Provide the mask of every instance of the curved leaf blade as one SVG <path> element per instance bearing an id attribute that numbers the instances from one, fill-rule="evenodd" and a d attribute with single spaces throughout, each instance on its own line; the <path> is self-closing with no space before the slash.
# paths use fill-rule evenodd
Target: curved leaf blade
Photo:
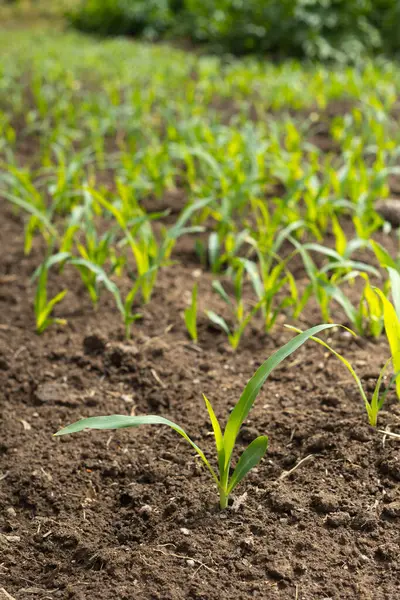
<path id="1" fill-rule="evenodd" d="M 200 457 L 209 470 L 218 486 L 219 484 L 218 479 L 209 462 L 202 451 L 191 439 L 181 427 L 175 423 L 161 416 L 155 415 L 128 416 L 126 415 L 111 415 L 109 416 L 89 417 L 78 421 L 60 430 L 53 435 L 57 436 L 55 437 L 79 432 L 85 429 L 116 429 L 133 427 L 137 427 L 143 425 L 166 425 L 174 430 L 188 442 Z"/>
<path id="2" fill-rule="evenodd" d="M 263 457 L 268 447 L 268 436 L 259 436 L 249 444 L 249 445 L 240 457 L 229 483 L 228 490 L 229 495 L 236 486 L 246 475 L 250 470 L 258 464 Z"/>
<path id="3" fill-rule="evenodd" d="M 246 418 L 262 386 L 272 371 L 286 358 L 294 352 L 309 339 L 313 336 L 323 331 L 338 326 L 335 324 L 325 324 L 313 327 L 301 333 L 280 348 L 261 365 L 253 376 L 248 382 L 238 402 L 229 417 L 224 433 L 225 461 L 225 468 L 228 466 L 239 430 L 243 422 Z"/>

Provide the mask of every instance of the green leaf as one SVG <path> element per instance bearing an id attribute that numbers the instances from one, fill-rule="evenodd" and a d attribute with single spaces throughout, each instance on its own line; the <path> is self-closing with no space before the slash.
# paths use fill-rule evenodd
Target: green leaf
<path id="1" fill-rule="evenodd" d="M 232 304 L 230 299 L 220 282 L 216 280 L 215 279 L 212 283 L 212 288 L 215 292 L 219 294 L 219 295 L 228 305 Z"/>
<path id="2" fill-rule="evenodd" d="M 97 275 L 99 281 L 101 281 L 105 286 L 113 295 L 115 299 L 118 309 L 124 317 L 125 313 L 123 304 L 121 298 L 119 290 L 115 283 L 110 280 L 106 273 L 101 267 L 90 261 L 85 259 L 71 259 L 70 264 L 78 267 L 82 265 Z"/>
<path id="3" fill-rule="evenodd" d="M 395 372 L 400 371 L 400 322 L 395 311 L 394 307 L 381 290 L 374 288 L 375 291 L 381 299 L 383 304 L 385 329 L 391 351 L 393 362 L 393 367 Z M 397 395 L 400 400 L 400 378 L 396 382 Z"/>
<path id="4" fill-rule="evenodd" d="M 19 198 L 9 193 L 4 190 L 1 190 L 1 195 L 8 199 L 11 202 L 37 218 L 44 226 L 53 237 L 57 237 L 57 231 L 48 218 L 44 213 L 37 209 L 34 205 Z"/>
<path id="5" fill-rule="evenodd" d="M 370 405 L 369 403 L 361 382 L 358 376 L 355 372 L 351 364 L 347 360 L 324 341 L 316 337 L 312 336 L 309 338 L 326 348 L 344 364 L 354 379 L 358 387 L 366 408 L 368 415 L 370 410 Z M 293 331 L 299 332 L 299 329 L 291 326 L 286 326 L 287 328 Z M 355 336 L 354 332 L 348 328 L 340 325 L 340 327 L 344 328 Z"/>
<path id="6" fill-rule="evenodd" d="M 212 232 L 209 237 L 208 242 L 208 249 L 209 261 L 213 272 L 218 271 L 218 259 L 220 252 L 220 245 L 218 236 L 217 232 Z"/>
<path id="7" fill-rule="evenodd" d="M 375 255 L 379 262 L 380 266 L 385 268 L 390 267 L 396 270 L 399 268 L 396 263 L 382 245 L 370 239 L 370 243 Z"/>
<path id="8" fill-rule="evenodd" d="M 189 307 L 184 310 L 184 317 L 186 326 L 189 333 L 194 342 L 197 342 L 197 328 L 196 324 L 197 312 L 197 304 L 198 288 L 198 284 L 196 283 L 193 288 L 192 293 L 191 299 L 191 303 L 190 307 Z"/>
<path id="9" fill-rule="evenodd" d="M 383 379 L 384 376 L 388 367 L 392 361 L 391 356 L 386 362 L 380 372 L 373 394 L 370 406 L 369 416 L 370 424 L 375 427 L 377 424 L 377 419 L 379 411 L 382 407 L 387 393 L 392 383 L 396 379 L 397 375 L 394 376 L 388 386 L 385 393 L 380 397 L 380 391 Z"/>
<path id="10" fill-rule="evenodd" d="M 236 466 L 232 476 L 229 482 L 228 491 L 228 496 L 236 486 L 254 466 L 258 464 L 266 452 L 268 445 L 268 436 L 260 436 L 253 440 L 242 454 Z"/>
<path id="11" fill-rule="evenodd" d="M 295 351 L 311 337 L 327 329 L 338 326 L 334 324 L 324 324 L 310 328 L 306 331 L 301 333 L 278 350 L 261 365 L 247 384 L 238 402 L 229 417 L 224 433 L 225 461 L 225 469 L 228 466 L 238 433 L 242 424 L 246 418 L 262 386 L 270 374 L 281 362 Z"/>
<path id="12" fill-rule="evenodd" d="M 143 425 L 166 425 L 172 428 L 188 442 L 200 457 L 209 470 L 215 481 L 219 486 L 219 481 L 215 473 L 201 449 L 194 443 L 180 426 L 169 420 L 161 416 L 155 415 L 129 416 L 123 415 L 111 415 L 109 416 L 89 417 L 78 421 L 58 431 L 54 436 L 59 436 L 79 432 L 85 429 L 116 429 L 133 427 L 137 427 Z"/>
<path id="13" fill-rule="evenodd" d="M 389 274 L 393 302 L 398 319 L 400 320 L 400 275 L 398 270 L 391 267 L 387 267 Z"/>
<path id="14" fill-rule="evenodd" d="M 218 461 L 220 474 L 220 477 L 222 477 L 224 468 L 224 454 L 223 437 L 220 425 L 211 404 L 203 393 L 203 396 L 213 429 L 215 440 L 218 457 Z"/>
<path id="15" fill-rule="evenodd" d="M 227 324 L 223 318 L 218 315 L 213 311 L 209 310 L 205 310 L 206 314 L 211 321 L 215 324 L 219 326 L 227 335 L 231 335 L 231 333 Z"/>
<path id="16" fill-rule="evenodd" d="M 63 290 L 52 299 L 47 304 L 44 311 L 46 318 L 50 315 L 54 307 L 57 303 L 61 302 L 67 293 L 67 290 Z"/>

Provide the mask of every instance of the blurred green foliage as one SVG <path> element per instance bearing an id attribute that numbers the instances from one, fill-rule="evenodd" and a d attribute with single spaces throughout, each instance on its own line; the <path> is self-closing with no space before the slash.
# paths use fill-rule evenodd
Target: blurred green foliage
<path id="1" fill-rule="evenodd" d="M 256 53 L 267 53 L 279 57 L 294 56 L 342 61 L 353 61 L 367 53 L 393 53 L 400 49 L 400 2 L 396 0 L 201 0 L 99 0 L 83 0 L 80 7 L 68 15 L 73 25 L 82 30 L 107 35 L 142 35 L 151 39 L 166 37 L 184 37 L 196 43 L 205 43 L 215 51 L 237 54 Z"/>

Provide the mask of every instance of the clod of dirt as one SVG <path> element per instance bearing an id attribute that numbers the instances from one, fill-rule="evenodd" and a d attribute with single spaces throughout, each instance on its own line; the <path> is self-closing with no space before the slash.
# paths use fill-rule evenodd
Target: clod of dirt
<path id="1" fill-rule="evenodd" d="M 101 335 L 95 334 L 90 334 L 85 337 L 83 341 L 83 347 L 85 354 L 92 355 L 96 355 L 103 354 L 106 348 L 106 340 Z"/>
<path id="2" fill-rule="evenodd" d="M 398 545 L 391 543 L 383 544 L 376 549 L 375 555 L 378 560 L 388 561 L 389 562 L 394 560 L 398 561 Z"/>
<path id="3" fill-rule="evenodd" d="M 118 369 L 123 369 L 127 371 L 136 371 L 137 367 L 137 363 L 140 358 L 140 353 L 136 346 L 124 343 L 112 344 L 105 352 L 104 361 L 106 367 L 114 367 Z"/>
<path id="4" fill-rule="evenodd" d="M 370 428 L 366 425 L 356 425 L 351 429 L 350 434 L 351 439 L 361 442 L 366 442 L 370 441 L 371 437 L 371 432 Z"/>
<path id="5" fill-rule="evenodd" d="M 267 574 L 274 579 L 281 580 L 291 580 L 293 576 L 293 570 L 291 564 L 285 558 L 280 560 L 276 560 L 271 562 L 267 567 Z"/>
<path id="6" fill-rule="evenodd" d="M 160 410 L 162 408 L 169 408 L 169 400 L 163 392 L 159 391 L 155 391 L 150 393 L 147 399 L 148 403 L 149 409 L 156 411 Z"/>
<path id="7" fill-rule="evenodd" d="M 339 510 L 339 503 L 337 498 L 333 494 L 325 493 L 320 492 L 312 497 L 311 501 L 311 505 L 317 513 L 327 514 Z"/>
<path id="8" fill-rule="evenodd" d="M 378 201 L 375 205 L 375 209 L 378 213 L 384 220 L 388 222 L 394 227 L 400 227 L 400 201 L 396 199 L 386 199 Z"/>
<path id="9" fill-rule="evenodd" d="M 33 394 L 35 404 L 41 405 L 42 404 L 53 404 L 70 407 L 75 407 L 79 405 L 79 402 L 74 393 L 70 390 L 68 386 L 64 384 L 48 382 L 50 383 L 39 384 Z"/>
<path id="10" fill-rule="evenodd" d="M 0 370 L 1 370 L 5 371 L 9 369 L 9 365 L 5 358 L 4 357 L 0 357 Z"/>
<path id="11" fill-rule="evenodd" d="M 379 469 L 383 474 L 388 475 L 394 478 L 395 480 L 400 481 L 400 460 L 395 458 L 391 459 L 383 460 L 379 465 Z"/>
<path id="12" fill-rule="evenodd" d="M 246 426 L 241 428 L 240 432 L 238 437 L 240 441 L 248 443 L 252 442 L 253 440 L 257 438 L 260 434 L 257 429 L 256 429 L 252 427 L 246 427 Z"/>
<path id="13" fill-rule="evenodd" d="M 334 442 L 331 435 L 325 434 L 317 434 L 309 438 L 309 439 L 306 443 L 305 449 L 309 452 L 319 452 L 328 449 L 332 448 L 334 446 Z"/>
<path id="14" fill-rule="evenodd" d="M 385 517 L 393 518 L 400 518 L 400 501 L 394 501 L 387 505 L 383 508 L 382 513 Z"/>
<path id="15" fill-rule="evenodd" d="M 341 511 L 337 511 L 339 512 L 333 513 L 334 514 L 328 516 L 326 520 L 327 525 L 331 527 L 336 528 L 343 526 L 347 526 L 350 522 L 351 521 L 351 517 L 349 513 L 347 512 Z"/>
<path id="16" fill-rule="evenodd" d="M 351 527 L 355 530 L 360 531 L 372 531 L 376 529 L 378 525 L 378 522 L 376 517 L 365 512 L 359 512 L 353 519 L 351 523 Z"/>
<path id="17" fill-rule="evenodd" d="M 283 493 L 284 492 L 273 492 L 269 498 L 270 505 L 273 510 L 280 513 L 291 513 L 296 508 L 296 504 L 291 497 L 287 495 L 287 492 Z"/>

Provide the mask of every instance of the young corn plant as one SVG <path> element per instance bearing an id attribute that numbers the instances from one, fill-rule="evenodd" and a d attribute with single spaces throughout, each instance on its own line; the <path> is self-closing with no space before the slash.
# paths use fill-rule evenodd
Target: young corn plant
<path id="1" fill-rule="evenodd" d="M 233 274 L 234 296 L 234 302 L 230 298 L 222 285 L 219 281 L 213 281 L 212 286 L 214 291 L 218 294 L 231 310 L 233 315 L 233 325 L 230 327 L 224 318 L 211 310 L 205 310 L 206 314 L 210 320 L 212 322 L 223 330 L 227 334 L 229 342 L 232 348 L 236 350 L 240 342 L 240 340 L 247 326 L 263 304 L 263 300 L 259 301 L 246 313 L 243 295 L 243 288 L 245 269 L 244 264 L 240 262 L 236 262 Z"/>
<path id="2" fill-rule="evenodd" d="M 187 330 L 192 340 L 196 343 L 198 339 L 197 328 L 197 304 L 198 288 L 198 284 L 196 283 L 193 288 L 191 296 L 191 303 L 189 307 L 184 310 L 184 318 Z"/>
<path id="3" fill-rule="evenodd" d="M 365 280 L 365 284 L 358 308 L 355 311 L 352 321 L 354 324 L 356 330 L 360 335 L 369 336 L 373 338 L 379 338 L 382 332 L 384 326 L 383 307 L 381 302 L 374 291 L 367 273 L 360 273 L 359 275 Z M 385 295 L 387 295 L 387 289 Z"/>
<path id="4" fill-rule="evenodd" d="M 113 295 L 116 305 L 122 317 L 125 330 L 125 335 L 126 339 L 129 339 L 131 335 L 131 327 L 134 322 L 142 318 L 142 314 L 136 313 L 132 314 L 132 307 L 136 296 L 140 288 L 141 282 L 140 276 L 136 279 L 124 300 L 122 299 L 120 291 L 117 285 L 111 280 L 103 269 L 98 265 L 86 259 L 73 258 L 68 262 L 80 270 L 84 268 L 86 271 L 94 274 L 97 285 L 103 284 L 106 289 Z"/>
<path id="5" fill-rule="evenodd" d="M 180 426 L 166 418 L 156 415 L 133 416 L 119 415 L 92 417 L 82 419 L 58 431 L 55 435 L 59 436 L 79 432 L 86 429 L 115 429 L 133 427 L 137 427 L 141 425 L 165 425 L 170 427 L 187 441 L 204 463 L 218 489 L 220 509 L 226 509 L 230 495 L 236 487 L 249 472 L 254 467 L 258 464 L 266 452 L 268 443 L 268 437 L 264 435 L 258 437 L 250 443 L 238 460 L 231 475 L 231 468 L 237 437 L 243 423 L 246 419 L 256 399 L 261 388 L 270 374 L 282 361 L 293 353 L 309 339 L 327 329 L 336 326 L 332 324 L 322 324 L 302 332 L 279 349 L 260 366 L 245 387 L 240 398 L 230 415 L 223 432 L 211 404 L 207 398 L 203 396 L 214 434 L 217 454 L 217 472 L 213 467 L 204 453 Z"/>
<path id="6" fill-rule="evenodd" d="M 393 361 L 400 365 L 400 353 L 397 353 L 394 357 L 390 357 L 386 362 L 380 371 L 379 376 L 370 401 L 369 401 L 360 379 L 354 370 L 350 362 L 337 352 L 329 345 L 324 341 L 312 335 L 310 339 L 325 347 L 329 351 L 344 364 L 356 383 L 365 407 L 370 425 L 376 428 L 379 413 L 382 408 L 389 390 L 391 386 L 396 380 L 399 381 L 400 370 L 394 368 L 395 372 L 386 388 L 382 394 L 380 392 L 383 380 L 389 366 Z M 295 327 L 286 325 L 287 328 L 298 333 L 302 331 Z M 354 334 L 349 328 L 344 328 L 348 331 Z"/>
<path id="7" fill-rule="evenodd" d="M 56 304 L 60 303 L 67 293 L 67 289 L 62 291 L 49 301 L 47 297 L 47 289 L 48 271 L 49 265 L 47 260 L 38 268 L 38 280 L 35 297 L 34 308 L 36 323 L 36 332 L 41 335 L 47 328 L 53 324 L 65 325 L 68 322 L 64 319 L 56 318 L 52 318 L 51 314 Z"/>
<path id="8" fill-rule="evenodd" d="M 299 301 L 298 291 L 294 277 L 287 267 L 287 263 L 290 258 L 285 260 L 276 255 L 276 264 L 274 264 L 266 257 L 260 253 L 258 256 L 259 260 L 259 270 L 254 262 L 247 259 L 237 259 L 238 262 L 242 263 L 249 277 L 258 300 L 264 321 L 265 332 L 268 333 L 274 325 L 279 314 L 288 308 L 292 307 L 296 307 Z M 280 292 L 282 297 L 277 297 Z"/>

